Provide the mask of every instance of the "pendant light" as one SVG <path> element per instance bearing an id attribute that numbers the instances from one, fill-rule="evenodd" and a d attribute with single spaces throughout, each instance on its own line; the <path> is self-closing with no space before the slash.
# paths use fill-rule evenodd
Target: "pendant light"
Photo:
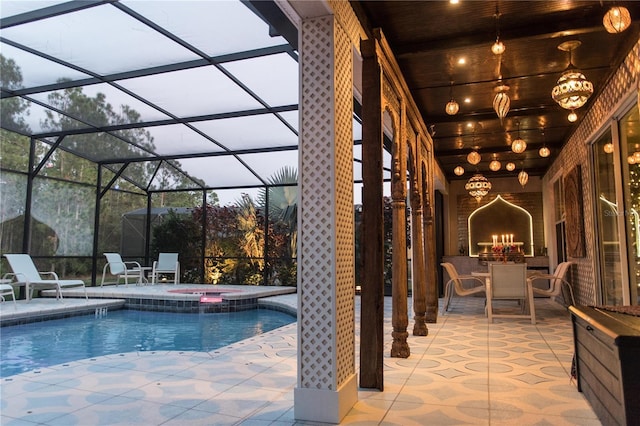
<path id="1" fill-rule="evenodd" d="M 515 163 L 511 162 L 508 162 L 505 167 L 508 171 L 512 171 L 516 169 Z"/>
<path id="2" fill-rule="evenodd" d="M 490 170 L 495 172 L 500 170 L 501 166 L 501 162 L 497 160 L 497 157 L 495 153 L 493 155 L 493 160 L 490 162 L 489 167 Z"/>
<path id="3" fill-rule="evenodd" d="M 504 43 L 500 40 L 499 25 L 499 19 L 500 15 L 498 7 L 498 2 L 496 2 L 496 10 L 495 14 L 496 22 L 496 40 L 492 46 L 491 45 L 491 50 L 494 55 L 500 55 L 504 53 L 506 49 Z"/>
<path id="4" fill-rule="evenodd" d="M 512 141 L 511 148 L 513 152 L 519 154 L 523 153 L 526 149 L 527 145 L 526 141 L 520 138 L 520 122 L 518 122 L 518 131 L 516 140 Z"/>
<path id="5" fill-rule="evenodd" d="M 473 149 L 467 156 L 467 162 L 472 165 L 476 165 L 480 163 L 481 159 L 481 155 L 477 152 L 478 146 L 475 145 L 475 128 L 474 131 L 472 138 L 472 143 Z"/>
<path id="6" fill-rule="evenodd" d="M 544 146 L 539 149 L 539 156 L 545 158 L 550 156 L 550 151 L 548 147 Z"/>
<path id="7" fill-rule="evenodd" d="M 450 90 L 450 101 L 446 104 L 445 108 L 445 112 L 449 115 L 455 115 L 458 113 L 459 109 L 459 104 L 454 100 L 452 91 L 453 87 L 453 81 L 451 81 Z"/>
<path id="8" fill-rule="evenodd" d="M 459 176 L 463 175 L 465 171 L 463 167 L 459 165 L 454 168 L 454 175 L 455 173 L 458 177 Z"/>
<path id="9" fill-rule="evenodd" d="M 572 110 L 582 107 L 593 93 L 594 90 L 593 85 L 572 63 L 572 51 L 581 45 L 581 42 L 577 40 L 572 40 L 561 43 L 558 47 L 559 50 L 569 52 L 569 65 L 558 80 L 556 85 L 552 90 L 552 98 L 563 108 Z"/>
<path id="10" fill-rule="evenodd" d="M 493 107 L 500 120 L 501 124 L 508 113 L 510 108 L 510 99 L 507 93 L 510 87 L 502 82 L 502 77 L 500 77 L 497 85 L 494 89 L 495 95 L 493 101 Z"/>
<path id="11" fill-rule="evenodd" d="M 545 137 L 544 128 L 542 130 L 543 144 L 544 145 L 540 148 L 538 154 L 539 152 L 540 157 L 541 157 L 545 158 L 550 156 L 550 151 L 548 147 L 546 147 L 546 141 Z"/>
<path id="12" fill-rule="evenodd" d="M 474 150 L 467 155 L 467 162 L 473 165 L 478 165 L 481 160 L 481 156 L 478 152 Z"/>
<path id="13" fill-rule="evenodd" d="M 469 179 L 465 185 L 465 190 L 473 197 L 479 202 L 484 196 L 486 196 L 491 189 L 492 185 L 491 184 L 486 177 L 479 173 L 476 173 Z"/>
<path id="14" fill-rule="evenodd" d="M 620 6 L 612 6 L 606 13 L 603 18 L 603 24 L 607 32 L 614 34 L 620 33 L 626 30 L 630 25 L 631 21 L 631 17 L 629 12 L 627 8 Z"/>
<path id="15" fill-rule="evenodd" d="M 518 174 L 518 180 L 522 187 L 524 188 L 528 181 L 529 177 L 527 172 L 523 170 Z"/>

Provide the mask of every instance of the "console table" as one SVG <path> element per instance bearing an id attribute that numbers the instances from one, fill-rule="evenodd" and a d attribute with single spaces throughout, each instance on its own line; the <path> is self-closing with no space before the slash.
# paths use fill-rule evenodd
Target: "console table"
<path id="1" fill-rule="evenodd" d="M 625 313 L 625 308 L 634 309 L 639 307 L 600 307 L 570 306 L 574 337 L 576 369 L 578 388 L 585 396 L 604 425 L 625 425 L 638 424 L 640 417 L 640 317 Z"/>

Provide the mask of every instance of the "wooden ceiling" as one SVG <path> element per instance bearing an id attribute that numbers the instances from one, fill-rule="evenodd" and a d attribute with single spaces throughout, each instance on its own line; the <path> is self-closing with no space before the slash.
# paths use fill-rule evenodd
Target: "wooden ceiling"
<path id="1" fill-rule="evenodd" d="M 515 175 L 523 168 L 532 176 L 544 174 L 563 145 L 578 125 L 594 99 L 638 38 L 639 31 L 636 20 L 640 17 L 640 1 L 614 2 L 629 9 L 632 20 L 631 27 L 618 35 L 606 32 L 602 22 L 604 14 L 614 3 L 597 1 L 475 1 L 461 0 L 457 5 L 444 1 L 351 1 L 351 5 L 367 30 L 381 28 L 395 54 L 413 97 L 433 137 L 435 156 L 448 179 L 468 179 L 476 170 L 490 177 Z M 585 106 L 577 110 L 578 121 L 571 123 L 567 118 L 569 111 L 562 108 L 550 97 L 552 89 L 569 64 L 569 53 L 558 49 L 560 43 L 576 39 L 582 44 L 571 53 L 571 60 L 594 85 L 594 94 Z M 492 102 L 500 75 L 509 88 L 510 111 L 502 123 L 493 109 Z M 513 153 L 509 145 L 518 135 L 527 142 L 527 150 L 521 154 Z M 482 156 L 482 162 L 475 167 L 467 163 L 466 156 L 474 147 Z M 490 49 L 498 33 L 506 48 L 502 55 L 494 55 Z M 445 113 L 445 106 L 452 96 L 460 106 L 459 112 L 452 116 Z M 495 158 L 503 164 L 498 172 L 489 171 L 489 162 Z M 537 151 L 545 144 L 551 151 L 551 156 L 543 159 Z M 458 165 L 465 167 L 465 174 L 457 177 L 452 170 Z M 510 172 L 505 169 L 506 162 L 514 162 L 517 170 Z M 466 62 L 461 66 L 457 61 L 463 56 Z"/>

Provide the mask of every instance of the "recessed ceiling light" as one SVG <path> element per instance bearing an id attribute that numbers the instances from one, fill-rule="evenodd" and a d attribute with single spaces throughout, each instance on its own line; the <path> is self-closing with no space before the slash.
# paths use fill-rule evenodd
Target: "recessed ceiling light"
<path id="1" fill-rule="evenodd" d="M 467 98 L 464 99 L 464 103 L 471 103 L 471 99 L 467 97 Z"/>
<path id="2" fill-rule="evenodd" d="M 466 59 L 464 57 L 460 57 L 458 60 L 458 64 L 461 65 L 465 65 L 466 63 Z"/>

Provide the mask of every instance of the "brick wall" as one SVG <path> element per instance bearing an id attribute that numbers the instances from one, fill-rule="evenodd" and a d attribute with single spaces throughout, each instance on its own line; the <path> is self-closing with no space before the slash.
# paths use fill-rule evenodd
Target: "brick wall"
<path id="1" fill-rule="evenodd" d="M 538 192 L 506 193 L 502 192 L 499 194 L 504 200 L 520 207 L 528 211 L 532 215 L 534 248 L 536 255 L 540 254 L 540 249 L 546 246 L 544 236 L 543 210 L 542 193 Z M 462 244 L 466 249 L 465 254 L 468 254 L 468 220 L 469 216 L 472 212 L 494 200 L 498 194 L 494 194 L 487 196 L 479 202 L 467 194 L 457 194 L 457 233 L 458 249 Z"/>

